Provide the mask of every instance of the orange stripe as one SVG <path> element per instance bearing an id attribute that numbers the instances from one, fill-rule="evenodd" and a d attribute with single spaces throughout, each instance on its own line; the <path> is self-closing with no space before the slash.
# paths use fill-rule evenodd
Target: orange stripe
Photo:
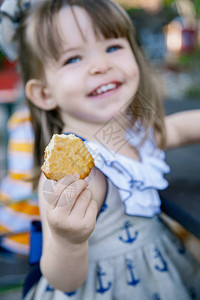
<path id="1" fill-rule="evenodd" d="M 29 113 L 25 113 L 29 116 L 24 116 L 21 114 L 16 113 L 16 115 L 15 113 L 9 121 L 8 124 L 10 126 L 16 125 L 23 122 L 27 122 L 27 121 L 31 122 L 31 117 L 27 114 Z"/>
<path id="2" fill-rule="evenodd" d="M 10 240 L 17 243 L 25 245 L 29 245 L 30 240 L 29 233 L 21 233 L 23 234 L 19 234 L 13 235 L 14 236 L 7 238 Z"/>
<path id="3" fill-rule="evenodd" d="M 0 234 L 6 233 L 11 231 L 9 229 L 5 227 L 0 224 Z"/>
<path id="4" fill-rule="evenodd" d="M 8 194 L 6 194 L 0 190 L 0 202 L 6 203 L 6 202 L 11 200 Z"/>
<path id="5" fill-rule="evenodd" d="M 30 174 L 21 173 L 21 174 L 13 172 L 9 172 L 9 177 L 12 179 L 16 180 L 20 180 L 29 179 L 30 178 Z"/>
<path id="6" fill-rule="evenodd" d="M 24 201 L 24 202 L 17 203 L 9 205 L 9 207 L 15 211 L 16 212 L 18 212 L 33 216 L 36 215 L 34 216 L 38 216 L 40 215 L 39 208 L 38 206 L 34 206 Z"/>
<path id="7" fill-rule="evenodd" d="M 14 151 L 27 152 L 31 152 L 32 154 L 33 150 L 33 145 L 31 142 L 30 144 L 26 143 L 22 143 L 18 142 L 10 141 L 8 151 Z"/>
<path id="8" fill-rule="evenodd" d="M 25 187 L 30 188 L 30 190 L 32 189 L 32 185 L 30 181 L 20 180 L 16 180 L 14 179 L 9 176 L 6 177 L 7 181 L 7 185 L 9 183 L 12 188 L 14 189 L 16 184 L 19 189 L 20 185 L 22 189 L 23 188 Z M 5 192 L 0 190 L 0 194 L 1 192 L 5 195 L 9 195 L 7 196 L 10 197 L 9 194 L 5 193 Z"/>

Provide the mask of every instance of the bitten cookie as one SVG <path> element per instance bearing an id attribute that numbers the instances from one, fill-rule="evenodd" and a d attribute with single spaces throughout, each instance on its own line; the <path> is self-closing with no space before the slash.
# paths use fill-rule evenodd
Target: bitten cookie
<path id="1" fill-rule="evenodd" d="M 51 179 L 56 181 L 62 178 L 67 175 L 72 174 L 79 174 L 81 180 L 88 176 L 91 170 L 94 166 L 94 161 L 92 157 L 81 139 L 72 134 L 67 135 L 63 134 L 54 134 L 49 144 L 45 149 L 44 163 L 41 168 L 42 171 L 48 179 Z"/>

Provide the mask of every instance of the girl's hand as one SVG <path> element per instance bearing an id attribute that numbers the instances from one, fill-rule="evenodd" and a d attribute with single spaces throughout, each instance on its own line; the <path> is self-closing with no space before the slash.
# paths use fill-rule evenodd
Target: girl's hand
<path id="1" fill-rule="evenodd" d="M 81 244 L 88 240 L 88 239 L 95 227 L 96 222 L 97 210 L 97 206 L 96 202 L 92 199 L 91 194 L 91 190 L 87 188 L 88 184 L 85 180 L 80 180 L 77 175 L 69 175 L 60 180 L 56 182 L 51 180 L 45 179 L 43 187 L 43 198 L 48 202 L 46 205 L 46 215 L 48 224 L 53 236 L 58 242 L 70 244 Z"/>

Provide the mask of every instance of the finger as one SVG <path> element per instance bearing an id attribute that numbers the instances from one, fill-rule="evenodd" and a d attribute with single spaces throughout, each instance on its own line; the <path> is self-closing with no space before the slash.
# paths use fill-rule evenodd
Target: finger
<path id="1" fill-rule="evenodd" d="M 77 180 L 78 180 L 79 176 L 80 175 L 74 174 L 70 174 L 72 175 L 68 175 L 64 177 L 58 181 L 56 183 L 54 180 L 53 191 L 58 197 L 56 198 L 59 198 L 60 197 L 62 193 L 66 188 L 67 187 L 72 184 Z"/>
<path id="2" fill-rule="evenodd" d="M 57 208 L 61 207 L 65 207 L 67 209 L 67 213 L 70 214 L 72 207 L 73 207 L 76 200 L 79 195 L 88 185 L 88 184 L 86 181 L 82 180 L 78 180 L 71 183 L 71 184 L 66 187 L 58 199 L 56 205 Z"/>
<path id="3" fill-rule="evenodd" d="M 97 215 L 98 211 L 97 204 L 95 200 L 91 199 L 90 203 L 89 204 L 85 213 L 85 216 L 84 217 L 87 223 L 91 224 L 95 227 Z"/>
<path id="4" fill-rule="evenodd" d="M 89 204 L 91 200 L 91 190 L 87 188 L 83 190 L 78 197 L 73 207 L 72 206 L 71 214 L 72 214 L 77 217 L 82 218 L 84 217 Z"/>
<path id="5" fill-rule="evenodd" d="M 45 179 L 43 185 L 42 189 L 43 197 L 48 203 L 54 206 L 55 206 L 58 199 L 66 187 L 78 179 L 79 175 L 75 175 L 77 174 L 73 175 L 70 175 L 66 176 L 58 181 L 56 181 Z"/>

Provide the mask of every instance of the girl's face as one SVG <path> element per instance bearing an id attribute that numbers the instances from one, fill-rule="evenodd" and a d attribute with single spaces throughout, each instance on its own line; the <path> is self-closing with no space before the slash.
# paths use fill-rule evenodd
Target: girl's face
<path id="1" fill-rule="evenodd" d="M 70 118 L 86 121 L 99 123 L 108 121 L 111 117 L 117 117 L 121 112 L 127 108 L 137 91 L 139 83 L 139 69 L 128 41 L 124 38 L 118 38 L 106 39 L 96 37 L 92 27 L 92 23 L 88 15 L 82 8 L 75 6 L 74 10 L 78 24 L 75 19 L 72 10 L 68 7 L 63 8 L 60 12 L 58 17 L 60 24 L 63 47 L 63 52 L 56 64 L 49 65 L 45 67 L 46 81 L 46 86 L 51 96 L 60 110 L 64 121 Z"/>

